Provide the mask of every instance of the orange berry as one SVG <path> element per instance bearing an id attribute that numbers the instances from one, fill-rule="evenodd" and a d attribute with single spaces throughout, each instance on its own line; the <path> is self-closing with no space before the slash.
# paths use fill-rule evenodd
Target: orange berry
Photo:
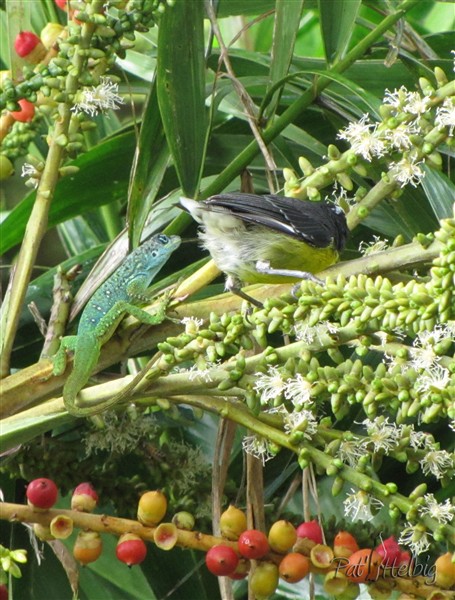
<path id="1" fill-rule="evenodd" d="M 85 565 L 98 559 L 102 551 L 102 541 L 99 533 L 92 531 L 80 531 L 76 539 L 73 549 L 73 555 L 81 564 Z"/>
<path id="2" fill-rule="evenodd" d="M 359 550 L 359 547 L 356 540 L 353 535 L 346 531 L 339 531 L 335 537 L 333 545 L 335 557 L 343 557 L 348 558 L 350 555 Z"/>
<path id="3" fill-rule="evenodd" d="M 445 589 L 452 587 L 455 583 L 455 562 L 453 562 L 455 556 L 448 552 L 443 555 L 439 557 L 435 562 L 436 574 L 435 583 L 439 586 Z"/>
<path id="4" fill-rule="evenodd" d="M 349 556 L 347 564 L 342 567 L 347 578 L 356 583 L 362 583 L 376 581 L 381 569 L 382 557 L 375 551 L 371 549 L 361 549 Z"/>
<path id="5" fill-rule="evenodd" d="M 268 540 L 270 547 L 273 551 L 280 553 L 285 553 L 293 546 L 297 539 L 297 533 L 295 528 L 289 521 L 283 520 L 279 520 L 272 525 L 269 531 Z"/>
<path id="6" fill-rule="evenodd" d="M 310 572 L 310 563 L 309 558 L 301 554 L 293 552 L 286 555 L 282 560 L 279 566 L 279 576 L 289 583 L 296 583 L 302 580 Z"/>

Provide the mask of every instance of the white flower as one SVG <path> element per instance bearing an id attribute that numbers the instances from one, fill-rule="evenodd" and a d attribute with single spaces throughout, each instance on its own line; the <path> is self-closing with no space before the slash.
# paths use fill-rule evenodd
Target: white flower
<path id="1" fill-rule="evenodd" d="M 443 503 L 439 504 L 433 494 L 425 494 L 423 497 L 424 503 L 419 506 L 418 510 L 420 515 L 423 516 L 427 515 L 442 524 L 450 523 L 453 519 L 455 515 L 455 508 L 448 499 Z"/>
<path id="2" fill-rule="evenodd" d="M 399 442 L 401 434 L 401 430 L 394 424 L 388 424 L 388 418 L 378 418 L 374 421 L 367 419 L 361 423 L 366 427 L 369 439 L 364 441 L 365 446 L 372 442 L 374 451 L 377 452 L 383 449 L 386 454 L 390 451 L 396 448 Z"/>
<path id="3" fill-rule="evenodd" d="M 369 115 L 365 114 L 358 122 L 351 123 L 344 129 L 340 131 L 337 137 L 348 141 L 354 153 L 362 156 L 366 161 L 371 161 L 374 156 L 379 157 L 383 156 L 386 152 L 386 147 L 384 141 L 375 136 L 377 125 L 369 122 Z"/>
<path id="4" fill-rule="evenodd" d="M 409 443 L 411 447 L 415 450 L 422 449 L 434 449 L 434 439 L 432 435 L 428 433 L 421 431 L 416 431 L 412 429 L 409 436 Z"/>
<path id="5" fill-rule="evenodd" d="M 408 123 L 403 123 L 392 129 L 386 129 L 383 133 L 386 140 L 390 143 L 392 147 L 398 150 L 406 150 L 410 149 L 413 145 L 410 138 L 411 135 L 416 134 L 421 130 L 416 123 L 406 124 Z"/>
<path id="6" fill-rule="evenodd" d="M 391 172 L 393 171 L 392 175 L 402 188 L 409 183 L 415 187 L 420 183 L 421 179 L 425 176 L 425 172 L 419 167 L 424 161 L 416 162 L 412 159 L 404 158 L 398 162 L 394 162 L 390 163 Z"/>
<path id="7" fill-rule="evenodd" d="M 274 458 L 274 454 L 270 449 L 270 445 L 269 441 L 265 438 L 255 435 L 244 437 L 242 443 L 242 447 L 245 452 L 254 456 L 262 461 L 263 465 L 270 459 Z"/>
<path id="8" fill-rule="evenodd" d="M 426 475 L 430 474 L 434 475 L 437 479 L 441 479 L 447 472 L 449 470 L 455 468 L 453 456 L 444 450 L 432 450 L 426 452 L 425 456 L 419 461 L 423 472 Z"/>
<path id="9" fill-rule="evenodd" d="M 403 104 L 406 99 L 408 92 L 405 86 L 401 86 L 399 90 L 395 89 L 394 92 L 391 92 L 387 89 L 383 100 L 384 104 L 388 104 L 394 108 L 398 111 L 401 110 Z"/>
<path id="10" fill-rule="evenodd" d="M 303 432 L 305 438 L 311 440 L 317 431 L 317 422 L 312 412 L 307 410 L 296 411 L 289 413 L 283 415 L 284 423 L 284 428 L 287 433 L 290 433 L 296 429 Z"/>
<path id="11" fill-rule="evenodd" d="M 254 390 L 260 394 L 260 398 L 261 404 L 266 405 L 271 402 L 280 397 L 284 389 L 285 383 L 277 367 L 272 366 L 268 370 L 268 374 L 264 374 L 259 372 L 255 373 L 256 381 L 254 385 Z"/>
<path id="12" fill-rule="evenodd" d="M 364 256 L 372 255 L 373 254 L 384 251 L 388 248 L 388 240 L 381 240 L 379 236 L 373 235 L 373 242 L 368 242 L 362 241 L 359 245 L 359 250 L 362 254 Z"/>
<path id="13" fill-rule="evenodd" d="M 403 108 L 405 112 L 417 116 L 425 114 L 428 111 L 430 100 L 428 97 L 423 97 L 417 92 L 408 92 L 406 97 L 406 101 Z"/>
<path id="14" fill-rule="evenodd" d="M 418 333 L 414 341 L 414 345 L 417 346 L 424 347 L 431 344 L 435 344 L 439 342 L 444 340 L 448 340 L 455 343 L 455 336 L 454 329 L 455 323 L 451 323 L 443 324 L 439 324 L 435 326 L 432 330 L 428 330 Z"/>
<path id="15" fill-rule="evenodd" d="M 188 381 L 193 381 L 199 379 L 207 383 L 211 383 L 212 379 L 210 371 L 210 367 L 215 365 L 208 365 L 202 369 L 195 364 L 191 368 L 187 370 L 188 376 Z"/>
<path id="16" fill-rule="evenodd" d="M 402 531 L 397 543 L 408 546 L 413 554 L 417 555 L 427 550 L 430 546 L 430 542 L 428 538 L 432 535 L 420 526 L 415 526 L 408 522 Z"/>
<path id="17" fill-rule="evenodd" d="M 93 117 L 101 112 L 105 112 L 109 110 L 119 110 L 119 105 L 124 104 L 124 100 L 118 93 L 118 84 L 112 82 L 109 78 L 101 77 L 99 86 L 86 87 L 79 91 L 77 95 L 78 102 L 70 109 L 77 114 L 84 112 Z"/>
<path id="18" fill-rule="evenodd" d="M 450 326 L 446 324 L 442 325 L 438 325 L 432 330 L 423 331 L 418 333 L 413 343 L 413 347 L 410 351 L 412 358 L 411 363 L 414 368 L 425 370 L 435 368 L 439 359 L 434 350 L 434 345 L 441 341 L 446 340 L 455 341 L 455 337 Z"/>
<path id="19" fill-rule="evenodd" d="M 324 335 L 337 333 L 338 327 L 334 324 L 328 321 L 322 321 L 313 326 L 310 326 L 306 324 L 298 323 L 294 326 L 294 332 L 297 340 L 309 345 L 317 341 L 321 342 Z"/>
<path id="20" fill-rule="evenodd" d="M 185 318 L 181 319 L 181 323 L 185 326 L 185 333 L 193 335 L 197 333 L 202 325 L 203 324 L 203 320 L 198 318 L 192 317 L 183 317 Z"/>
<path id="21" fill-rule="evenodd" d="M 341 461 L 354 469 L 358 464 L 358 462 L 361 457 L 365 455 L 365 450 L 361 443 L 359 438 L 353 436 L 353 440 L 342 440 L 338 449 L 337 454 Z"/>
<path id="22" fill-rule="evenodd" d="M 441 106 L 436 109 L 436 113 L 435 124 L 440 127 L 449 127 L 449 136 L 453 136 L 455 127 L 455 98 L 446 98 Z"/>
<path id="23" fill-rule="evenodd" d="M 450 381 L 450 374 L 449 370 L 436 363 L 434 363 L 428 367 L 426 373 L 421 376 L 416 386 L 417 391 L 424 392 L 435 390 L 444 390 L 448 385 Z"/>
<path id="24" fill-rule="evenodd" d="M 431 346 L 428 346 L 423 348 L 410 348 L 410 354 L 411 358 L 410 362 L 411 366 L 418 370 L 424 370 L 432 368 L 436 363 L 437 365 L 438 358 Z"/>
<path id="25" fill-rule="evenodd" d="M 366 492 L 361 490 L 357 492 L 351 487 L 351 494 L 347 496 L 343 503 L 344 505 L 344 513 L 346 517 L 350 518 L 354 521 L 371 521 L 375 515 L 372 511 L 373 509 L 375 513 L 384 505 L 379 499 L 375 498 Z"/>
<path id="26" fill-rule="evenodd" d="M 307 381 L 301 374 L 297 374 L 295 378 L 287 380 L 284 386 L 284 397 L 292 402 L 295 407 L 300 408 L 313 402 L 310 394 L 313 384 Z"/>

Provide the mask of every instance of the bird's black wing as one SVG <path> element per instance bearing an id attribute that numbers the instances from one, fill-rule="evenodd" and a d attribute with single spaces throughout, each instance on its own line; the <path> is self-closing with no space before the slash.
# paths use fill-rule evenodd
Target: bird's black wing
<path id="1" fill-rule="evenodd" d="M 346 220 L 343 212 L 332 205 L 322 202 L 315 202 L 274 195 L 263 195 L 236 193 L 215 195 L 205 202 L 208 210 L 219 208 L 225 209 L 244 222 L 262 225 L 304 241 L 316 247 L 326 247 L 334 244 L 340 251 L 344 246 L 347 235 Z"/>

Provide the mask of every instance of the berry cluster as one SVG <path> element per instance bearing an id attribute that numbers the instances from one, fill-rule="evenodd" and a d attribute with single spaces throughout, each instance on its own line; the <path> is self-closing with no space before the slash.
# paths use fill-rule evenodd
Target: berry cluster
<path id="1" fill-rule="evenodd" d="M 268 535 L 257 529 L 248 528 L 247 517 L 243 511 L 231 504 L 222 514 L 219 522 L 220 538 L 193 531 L 194 518 L 187 512 L 176 513 L 171 522 L 162 522 L 168 511 L 167 497 L 159 490 L 145 492 L 140 498 L 137 510 L 137 522 L 117 518 L 111 527 L 107 515 L 90 515 L 91 530 L 83 516 L 97 508 L 98 496 L 90 483 L 85 482 L 76 486 L 71 501 L 71 511 L 48 512 L 58 499 L 58 489 L 54 482 L 46 478 L 39 478 L 29 483 L 26 493 L 29 505 L 34 511 L 26 513 L 20 505 L 8 505 L 16 518 L 33 521 L 35 532 L 42 539 L 68 538 L 75 526 L 81 528 L 73 548 L 73 555 L 84 566 L 98 559 L 102 552 L 102 541 L 99 530 L 119 535 L 115 556 L 129 567 L 144 562 L 147 552 L 146 541 L 153 541 L 157 547 L 167 551 L 178 546 L 206 551 L 205 562 L 210 572 L 217 576 L 226 576 L 235 581 L 250 577 L 250 588 L 257 598 L 268 598 L 276 591 L 280 579 L 295 585 L 311 572 L 322 575 L 324 591 L 338 598 L 356 598 L 360 591 L 359 584 L 367 584 L 375 593 L 381 591 L 383 599 L 388 597 L 401 581 L 416 579 L 416 590 L 421 583 L 414 570 L 414 557 L 402 550 L 393 535 L 382 541 L 374 548 L 360 548 L 356 538 L 351 533 L 342 530 L 337 532 L 331 545 L 326 544 L 323 530 L 317 520 L 306 521 L 296 527 L 286 519 L 276 520 L 268 530 Z M 455 586 L 455 564 L 450 553 L 445 553 L 437 559 L 433 568 L 435 590 L 448 590 Z M 14 551 L 23 553 L 15 559 L 25 563 L 24 551 Z M 10 563 L 14 553 L 0 547 L 2 551 L 11 554 Z"/>

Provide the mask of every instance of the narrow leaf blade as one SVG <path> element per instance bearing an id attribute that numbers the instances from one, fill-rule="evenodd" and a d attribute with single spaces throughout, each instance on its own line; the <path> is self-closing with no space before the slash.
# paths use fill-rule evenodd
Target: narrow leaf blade
<path id="1" fill-rule="evenodd" d="M 183 193 L 191 197 L 195 195 L 199 185 L 204 155 L 206 133 L 205 92 L 204 31 L 203 32 L 204 5 L 202 0 L 177 0 L 175 4 L 166 10 L 160 22 L 158 42 L 157 91 L 160 111 L 166 136 Z"/>
<path id="2" fill-rule="evenodd" d="M 361 4 L 361 0 L 338 0 L 334 3 L 333 0 L 318 0 L 321 20 L 321 28 L 327 62 L 331 64 L 338 61 L 345 55 L 353 30 L 356 18 Z"/>

